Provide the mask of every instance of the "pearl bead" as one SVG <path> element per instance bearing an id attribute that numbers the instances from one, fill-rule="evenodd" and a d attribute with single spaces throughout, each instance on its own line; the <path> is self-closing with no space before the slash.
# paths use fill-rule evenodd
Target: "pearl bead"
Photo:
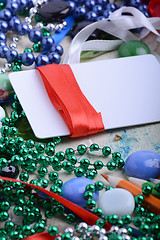
<path id="1" fill-rule="evenodd" d="M 46 28 L 51 31 L 54 31 L 55 29 L 55 25 L 51 23 L 47 24 Z"/>
<path id="2" fill-rule="evenodd" d="M 108 240 L 108 237 L 104 235 L 102 235 L 97 239 L 100 240 Z"/>
<path id="3" fill-rule="evenodd" d="M 79 224 L 77 228 L 80 232 L 83 232 L 87 230 L 88 228 L 88 224 L 84 222 L 83 222 L 79 223 Z"/>
<path id="4" fill-rule="evenodd" d="M 11 49 L 15 49 L 17 47 L 16 43 L 13 42 L 9 44 L 9 46 Z"/>
<path id="5" fill-rule="evenodd" d="M 73 235 L 72 240 L 80 240 L 80 238 L 76 236 L 74 236 Z"/>
<path id="6" fill-rule="evenodd" d="M 125 234 L 127 234 L 127 229 L 125 228 L 120 228 L 118 231 L 119 236 L 120 235 Z"/>
<path id="7" fill-rule="evenodd" d="M 44 27 L 43 24 L 44 23 L 38 22 L 35 27 L 39 29 L 42 29 Z"/>
<path id="8" fill-rule="evenodd" d="M 117 233 L 119 231 L 119 227 L 117 226 L 111 226 L 110 230 L 108 231 L 112 233 Z"/>
<path id="9" fill-rule="evenodd" d="M 18 43 L 19 42 L 19 38 L 17 37 L 13 37 L 12 41 L 15 43 Z"/>
<path id="10" fill-rule="evenodd" d="M 65 233 L 69 233 L 71 237 L 72 235 L 73 237 L 74 230 L 70 227 L 66 228 L 64 231 Z"/>
<path id="11" fill-rule="evenodd" d="M 30 17 L 26 17 L 24 20 L 24 21 L 27 25 L 31 24 L 31 18 Z"/>
<path id="12" fill-rule="evenodd" d="M 7 70 L 3 67 L 0 68 L 0 73 L 5 73 L 6 71 Z"/>
<path id="13" fill-rule="evenodd" d="M 31 17 L 35 15 L 37 13 L 37 9 L 35 8 L 31 8 L 29 11 L 29 13 Z"/>

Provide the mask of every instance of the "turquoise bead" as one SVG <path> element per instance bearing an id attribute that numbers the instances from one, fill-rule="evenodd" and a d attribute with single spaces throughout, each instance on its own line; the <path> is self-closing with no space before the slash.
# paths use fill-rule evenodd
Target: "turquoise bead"
<path id="1" fill-rule="evenodd" d="M 150 54 L 150 50 L 148 46 L 143 42 L 136 40 L 132 40 L 127 42 L 122 43 L 118 50 L 118 53 L 119 57 L 126 57 L 140 55 Z"/>

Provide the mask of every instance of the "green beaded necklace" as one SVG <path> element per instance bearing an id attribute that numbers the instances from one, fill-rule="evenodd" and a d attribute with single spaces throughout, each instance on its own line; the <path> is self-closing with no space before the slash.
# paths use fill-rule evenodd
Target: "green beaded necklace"
<path id="1" fill-rule="evenodd" d="M 2 119 L 2 125 L 1 132 L 2 136 L 0 140 L 0 167 L 3 168 L 9 164 L 21 167 L 21 172 L 18 178 L 24 182 L 28 182 L 31 175 L 37 176 L 37 179 L 31 179 L 30 183 L 46 188 L 50 186 L 50 191 L 55 193 L 61 195 L 63 182 L 59 177 L 58 173 L 61 169 L 65 171 L 69 174 L 73 174 L 77 177 L 85 177 L 93 180 L 96 176 L 99 170 L 103 168 L 112 171 L 116 169 L 123 169 L 124 162 L 119 152 L 111 153 L 111 148 L 107 146 L 99 147 L 98 144 L 92 144 L 89 148 L 83 144 L 78 145 L 77 149 L 67 148 L 65 152 L 61 151 L 56 152 L 56 147 L 61 141 L 60 137 L 53 138 L 47 144 L 38 142 L 32 139 L 24 140 L 23 135 L 18 133 L 17 126 L 19 130 L 28 131 L 28 124 L 20 126 L 21 120 L 25 119 L 25 114 L 15 94 L 12 106 L 12 111 L 10 117 L 6 117 Z M 6 222 L 4 229 L 0 230 L 1 236 L 5 239 L 20 239 L 47 230 L 51 236 L 55 236 L 59 233 L 55 226 L 47 227 L 46 221 L 42 216 L 40 209 L 41 208 L 46 219 L 52 219 L 56 213 L 59 216 L 64 216 L 67 223 L 74 224 L 76 220 L 74 213 L 66 213 L 64 206 L 54 199 L 46 199 L 42 198 L 35 192 L 31 189 L 27 189 L 23 184 L 18 183 L 5 182 L 1 180 L 0 183 L 2 187 L 1 192 L 4 199 L 1 199 L 0 209 L 2 210 L 0 214 L 0 221 Z M 103 216 L 103 212 L 100 208 L 96 208 L 96 203 L 93 199 L 93 192 L 96 190 L 100 191 L 105 189 L 106 191 L 112 189 L 112 187 L 105 187 L 101 181 L 97 181 L 94 185 L 87 185 L 84 195 L 84 199 L 87 200 L 87 208 L 100 218 L 96 224 L 102 229 L 106 221 L 120 228 L 131 223 L 140 230 L 141 237 L 135 238 L 132 235 L 132 228 L 127 226 L 127 233 L 131 239 L 160 239 L 160 215 L 155 215 L 149 212 L 140 205 L 143 203 L 143 194 L 149 194 L 152 189 L 146 185 L 142 190 L 142 194 L 135 197 L 136 209 L 134 219 L 129 215 L 124 215 L 120 220 L 117 215 Z M 101 160 L 97 160 L 92 164 L 88 158 L 82 158 L 88 151 L 92 152 L 101 151 L 103 160 L 109 157 L 113 158 L 105 164 Z M 17 225 L 10 219 L 8 211 L 12 210 L 16 216 L 24 217 L 23 224 Z M 109 233 L 108 239 L 124 239 L 115 231 Z M 71 237 L 65 232 L 60 239 L 71 239 Z M 155 186 L 157 191 L 160 191 L 160 183 Z M 53 171 L 49 171 L 49 167 L 52 167 Z M 35 226 L 31 227 L 32 223 Z"/>

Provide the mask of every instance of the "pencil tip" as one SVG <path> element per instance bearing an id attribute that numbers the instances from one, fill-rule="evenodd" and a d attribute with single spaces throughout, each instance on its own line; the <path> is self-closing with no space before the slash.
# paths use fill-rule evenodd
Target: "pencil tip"
<path id="1" fill-rule="evenodd" d="M 103 176 L 107 181 L 109 176 L 104 174 L 103 174 L 101 174 L 102 178 Z"/>

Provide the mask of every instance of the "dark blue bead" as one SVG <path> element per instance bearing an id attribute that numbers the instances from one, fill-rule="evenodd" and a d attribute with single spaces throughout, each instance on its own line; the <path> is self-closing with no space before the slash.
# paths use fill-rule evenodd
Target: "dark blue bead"
<path id="1" fill-rule="evenodd" d="M 19 0 L 19 10 L 24 10 L 27 6 L 27 1 L 25 0 Z"/>
<path id="2" fill-rule="evenodd" d="M 35 59 L 33 54 L 29 52 L 24 52 L 21 57 L 21 62 L 22 60 L 23 65 L 28 66 L 32 65 L 33 64 Z"/>
<path id="3" fill-rule="evenodd" d="M 21 24 L 17 26 L 17 30 L 19 35 L 26 35 L 29 31 L 28 25 L 26 24 L 22 24 L 24 23 Z"/>
<path id="4" fill-rule="evenodd" d="M 91 11 L 89 11 L 86 15 L 86 20 L 89 21 L 93 21 L 91 22 L 96 21 L 97 17 L 97 14 L 95 12 Z"/>
<path id="5" fill-rule="evenodd" d="M 101 15 L 103 11 L 103 9 L 101 5 L 97 5 L 93 6 L 93 9 L 92 9 L 97 15 Z"/>
<path id="6" fill-rule="evenodd" d="M 10 49 L 6 46 L 0 46 L 0 56 L 1 58 L 5 58 L 6 54 L 6 52 Z"/>
<path id="7" fill-rule="evenodd" d="M 134 7 L 139 8 L 137 7 L 141 4 L 141 0 L 130 0 L 129 5 Z"/>
<path id="8" fill-rule="evenodd" d="M 74 1 L 78 7 L 78 5 L 83 5 L 85 1 L 86 0 L 74 0 Z"/>
<path id="9" fill-rule="evenodd" d="M 49 57 L 46 55 L 42 55 L 42 54 L 38 56 L 35 61 L 37 66 L 48 65 L 49 63 Z"/>
<path id="10" fill-rule="evenodd" d="M 7 40 L 7 39 L 6 35 L 2 32 L 0 32 L 0 41 L 6 42 Z"/>
<path id="11" fill-rule="evenodd" d="M 9 2 L 8 4 L 7 2 L 6 8 L 10 10 L 12 14 L 12 15 L 16 14 L 17 10 L 18 12 L 19 4 L 18 6 L 17 2 Z"/>
<path id="12" fill-rule="evenodd" d="M 86 14 L 86 8 L 82 6 L 78 6 L 80 7 L 76 7 L 75 12 L 75 16 L 78 18 L 84 18 Z"/>
<path id="13" fill-rule="evenodd" d="M 18 27 L 21 23 L 20 19 L 18 17 L 14 16 L 13 16 L 9 22 L 9 26 L 11 30 L 17 30 Z"/>
<path id="14" fill-rule="evenodd" d="M 36 29 L 32 30 L 31 30 L 29 34 L 29 39 L 33 42 L 37 43 L 37 42 L 41 41 L 42 37 L 42 35 L 41 31 L 40 31 Z"/>
<path id="15" fill-rule="evenodd" d="M 6 21 L 2 20 L 0 20 L 0 31 L 6 33 L 7 32 L 9 27 L 8 28 L 8 23 Z"/>
<path id="16" fill-rule="evenodd" d="M 17 51 L 13 49 L 9 49 L 6 53 L 6 58 L 8 62 L 12 62 L 16 61 L 18 56 L 18 52 Z"/>
<path id="17" fill-rule="evenodd" d="M 150 16 L 148 12 L 143 12 L 143 13 L 148 19 Z"/>
<path id="18" fill-rule="evenodd" d="M 76 6 L 75 2 L 71 1 L 68 1 L 68 5 L 69 4 L 71 9 L 70 9 L 72 13 L 75 9 L 76 7 Z"/>
<path id="19" fill-rule="evenodd" d="M 95 0 L 86 0 L 85 4 L 86 8 L 90 9 L 94 8 L 92 7 L 95 6 Z"/>
<path id="20" fill-rule="evenodd" d="M 106 6 L 109 2 L 108 0 L 97 0 L 97 4 Z"/>
<path id="21" fill-rule="evenodd" d="M 2 41 L 0 41 L 0 46 L 6 46 L 6 43 Z"/>
<path id="22" fill-rule="evenodd" d="M 113 11 L 105 10 L 103 14 L 104 17 L 106 18 L 110 17 L 109 16 L 112 12 Z"/>
<path id="23" fill-rule="evenodd" d="M 49 50 L 52 46 L 54 43 L 54 42 L 53 38 L 49 36 L 46 36 L 42 38 L 41 44 L 44 50 Z"/>
<path id="24" fill-rule="evenodd" d="M 52 63 L 59 64 L 61 60 L 61 58 L 59 54 L 55 52 L 51 52 L 48 56 L 49 57 L 49 61 Z"/>
<path id="25" fill-rule="evenodd" d="M 2 19 L 8 21 L 10 20 L 12 16 L 11 11 L 7 9 L 4 9 L 0 11 L 0 19 Z"/>
<path id="26" fill-rule="evenodd" d="M 56 52 L 60 55 L 64 54 L 63 53 L 63 47 L 62 46 L 58 44 L 55 44 L 51 47 L 50 52 Z"/>
<path id="27" fill-rule="evenodd" d="M 139 10 L 143 12 L 144 10 L 144 12 L 148 12 L 149 11 L 148 7 L 149 6 L 145 4 L 141 4 L 138 8 Z"/>
<path id="28" fill-rule="evenodd" d="M 27 6 L 29 9 L 33 7 L 33 1 L 32 0 L 28 0 L 27 2 Z"/>
<path id="29" fill-rule="evenodd" d="M 108 3 L 106 7 L 106 10 L 113 12 L 114 11 L 118 8 L 116 4 L 112 3 Z"/>
<path id="30" fill-rule="evenodd" d="M 100 21 L 106 19 L 104 16 L 98 16 L 96 20 L 96 21 Z"/>

